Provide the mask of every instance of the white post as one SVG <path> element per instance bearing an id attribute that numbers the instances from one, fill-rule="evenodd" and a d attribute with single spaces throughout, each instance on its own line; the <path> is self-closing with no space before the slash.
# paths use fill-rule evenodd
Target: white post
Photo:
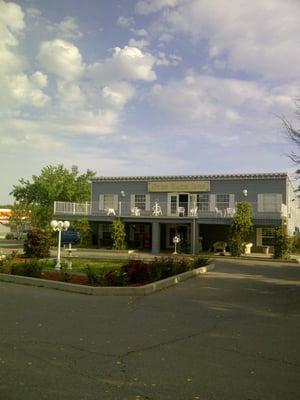
<path id="1" fill-rule="evenodd" d="M 119 201 L 119 216 L 121 216 L 121 201 Z"/>
<path id="2" fill-rule="evenodd" d="M 56 270 L 60 270 L 61 268 L 60 258 L 61 250 L 61 228 L 58 232 L 58 248 L 57 259 L 57 263 L 55 267 Z"/>
<path id="3" fill-rule="evenodd" d="M 194 210 L 193 225 L 193 236 L 192 247 L 192 251 L 193 255 L 195 255 L 196 249 L 196 204 L 195 201 L 193 206 Z"/>

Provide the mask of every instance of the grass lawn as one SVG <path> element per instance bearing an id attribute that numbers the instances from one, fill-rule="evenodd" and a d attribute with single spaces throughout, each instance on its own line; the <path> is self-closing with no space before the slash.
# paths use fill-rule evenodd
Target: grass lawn
<path id="1" fill-rule="evenodd" d="M 94 269 L 97 270 L 104 269 L 119 268 L 124 264 L 125 264 L 127 260 L 109 259 L 91 259 L 73 258 L 72 261 L 72 268 L 74 272 L 82 272 L 82 271 L 85 267 L 89 267 Z M 63 265 L 67 263 L 67 258 L 62 258 L 61 261 Z M 44 270 L 53 270 L 53 266 L 51 266 L 51 267 L 47 265 Z"/>

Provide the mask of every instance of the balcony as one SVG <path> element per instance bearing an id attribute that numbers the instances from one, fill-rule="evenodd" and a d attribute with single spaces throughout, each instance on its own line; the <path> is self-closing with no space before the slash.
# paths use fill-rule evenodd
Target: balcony
<path id="1" fill-rule="evenodd" d="M 203 205 L 199 204 L 192 205 L 188 203 L 183 203 L 151 202 L 147 206 L 142 204 L 133 206 L 129 202 L 123 201 L 110 207 L 100 209 L 99 202 L 86 203 L 54 202 L 54 215 L 59 216 L 75 216 L 82 217 L 86 216 L 95 217 L 113 217 L 117 216 L 139 218 L 171 218 L 206 219 L 231 219 L 235 214 L 236 209 L 228 207 L 213 207 L 208 204 Z M 251 202 L 253 213 L 253 219 L 270 220 L 276 220 L 287 216 L 287 206 L 284 204 L 278 204 L 273 211 L 257 211 L 257 203 Z"/>

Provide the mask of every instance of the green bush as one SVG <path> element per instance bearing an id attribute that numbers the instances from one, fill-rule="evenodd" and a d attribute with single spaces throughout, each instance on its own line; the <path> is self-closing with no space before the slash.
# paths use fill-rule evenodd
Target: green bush
<path id="1" fill-rule="evenodd" d="M 39 260 L 30 260 L 32 261 L 19 262 L 10 264 L 10 270 L 12 275 L 18 275 L 30 277 L 41 277 L 42 273 L 43 267 L 38 261 Z"/>
<path id="2" fill-rule="evenodd" d="M 126 273 L 119 269 L 117 270 L 113 270 L 109 272 L 107 272 L 104 276 L 104 282 L 106 286 L 126 286 L 128 283 L 128 278 Z"/>
<path id="3" fill-rule="evenodd" d="M 207 257 L 201 256 L 197 256 L 199 257 L 195 257 L 192 261 L 192 267 L 195 268 L 200 268 L 200 267 L 208 265 L 210 262 L 209 258 Z"/>
<path id="4" fill-rule="evenodd" d="M 24 249 L 23 247 L 25 257 L 32 258 L 48 258 L 50 255 L 50 240 L 48 235 L 45 231 L 38 229 L 32 229 L 27 232 L 27 237 L 24 242 Z"/>
<path id="5" fill-rule="evenodd" d="M 237 203 L 237 211 L 233 218 L 230 228 L 229 237 L 228 239 L 231 255 L 235 256 L 239 256 L 244 253 L 246 243 L 253 228 L 252 213 L 252 207 L 250 203 L 245 202 Z"/>
<path id="6" fill-rule="evenodd" d="M 5 239 L 7 240 L 11 240 L 15 238 L 13 234 L 12 233 L 8 233 L 5 235 Z"/>
<path id="7" fill-rule="evenodd" d="M 146 282 L 150 280 L 150 268 L 149 264 L 144 262 L 141 260 L 129 260 L 128 262 L 121 267 L 121 271 L 123 271 L 127 276 L 129 282 L 132 283 L 142 283 Z"/>
<path id="8" fill-rule="evenodd" d="M 88 266 L 83 269 L 87 277 L 88 283 L 94 285 L 99 283 L 100 282 L 99 275 L 95 269 L 90 267 L 91 266 Z"/>
<path id="9" fill-rule="evenodd" d="M 118 250 L 123 250 L 126 248 L 126 244 L 125 239 L 126 238 L 125 225 L 119 218 L 118 220 L 114 220 L 112 223 L 112 233 L 113 249 Z"/>
<path id="10" fill-rule="evenodd" d="M 273 257 L 277 259 L 289 259 L 292 251 L 293 245 L 293 240 L 292 238 L 288 236 L 283 227 L 279 227 L 275 228 L 274 233 L 274 252 Z"/>

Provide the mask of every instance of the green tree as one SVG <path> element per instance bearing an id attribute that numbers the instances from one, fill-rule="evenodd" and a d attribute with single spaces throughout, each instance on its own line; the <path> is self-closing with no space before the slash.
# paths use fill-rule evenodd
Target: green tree
<path id="1" fill-rule="evenodd" d="M 92 243 L 92 230 L 90 224 L 87 219 L 81 219 L 77 221 L 74 221 L 74 226 L 79 233 L 80 237 L 80 246 L 83 247 L 90 247 Z"/>
<path id="2" fill-rule="evenodd" d="M 69 170 L 61 164 L 57 166 L 48 166 L 42 169 L 40 175 L 32 175 L 32 182 L 23 178 L 19 180 L 19 184 L 13 186 L 12 194 L 17 202 L 25 204 L 31 210 L 31 221 L 32 225 L 41 228 L 48 228 L 51 219 L 53 214 L 53 209 L 54 201 L 84 202 L 89 200 L 90 194 L 90 181 L 96 174 L 90 170 L 80 175 L 77 166 L 74 166 Z"/>
<path id="3" fill-rule="evenodd" d="M 21 202 L 17 202 L 12 206 L 11 207 L 11 215 L 9 218 L 9 223 L 13 231 L 16 231 L 18 234 L 27 227 L 31 225 L 31 208 L 25 203 Z"/>
<path id="4" fill-rule="evenodd" d="M 274 253 L 273 257 L 277 259 L 289 259 L 292 249 L 293 245 L 293 241 L 291 237 L 288 236 L 286 232 L 286 228 L 284 226 L 280 226 L 274 229 Z"/>
<path id="5" fill-rule="evenodd" d="M 252 208 L 250 204 L 246 202 L 242 202 L 237 204 L 237 212 L 233 218 L 232 223 L 230 227 L 229 240 L 229 245 L 230 251 L 233 256 L 239 256 L 244 253 L 245 249 L 246 242 L 248 241 L 250 233 L 251 233 L 253 228 L 252 215 Z"/>
<path id="6" fill-rule="evenodd" d="M 126 248 L 126 244 L 125 239 L 126 238 L 125 227 L 124 222 L 119 219 L 112 221 L 112 235 L 113 245 L 113 249 L 118 250 L 123 250 Z"/>

